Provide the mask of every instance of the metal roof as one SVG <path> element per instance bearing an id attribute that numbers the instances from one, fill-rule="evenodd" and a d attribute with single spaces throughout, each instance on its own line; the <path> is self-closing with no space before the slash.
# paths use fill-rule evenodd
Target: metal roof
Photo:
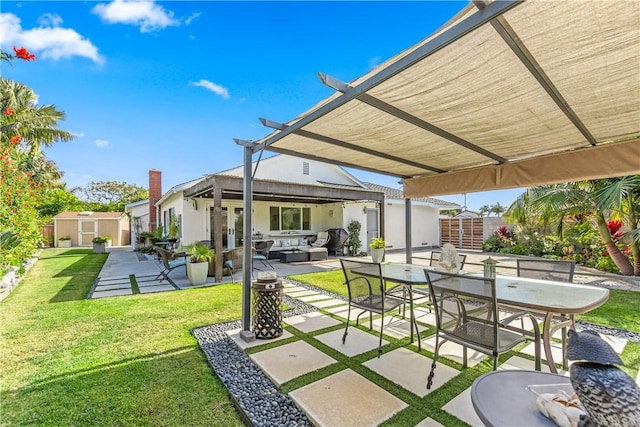
<path id="1" fill-rule="evenodd" d="M 640 1 L 505 1 L 487 2 L 476 0 L 430 37 L 392 58 L 351 83 L 343 83 L 323 74 L 320 79 L 338 92 L 286 124 L 261 119 L 265 125 L 277 129 L 253 145 L 253 152 L 263 149 L 403 178 L 406 198 L 529 186 L 640 173 Z"/>

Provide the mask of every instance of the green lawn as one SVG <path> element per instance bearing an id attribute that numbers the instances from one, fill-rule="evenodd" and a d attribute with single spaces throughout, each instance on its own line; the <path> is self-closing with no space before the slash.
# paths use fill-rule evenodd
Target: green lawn
<path id="1" fill-rule="evenodd" d="M 0 426 L 26 425 L 49 426 L 71 425 L 228 426 L 242 425 L 225 389 L 212 372 L 194 337 L 189 332 L 191 328 L 241 318 L 241 288 L 238 284 L 154 294 L 86 300 L 86 296 L 107 256 L 78 249 L 47 249 L 23 281 L 0 305 L 0 357 L 2 369 Z M 639 332 L 640 327 L 633 313 L 640 302 L 640 292 L 612 291 L 609 303 L 580 318 L 590 322 Z M 291 277 L 346 296 L 341 269 Z M 640 343 L 628 343 L 622 356 L 628 372 L 635 376 L 640 365 Z M 469 385 L 477 371 L 469 369 L 465 383 L 441 395 L 450 397 Z M 427 399 L 417 406 L 441 407 Z"/>
<path id="2" fill-rule="evenodd" d="M 237 284 L 172 292 L 91 300 L 84 299 L 107 257 L 87 250 L 47 249 L 20 285 L 1 303 L 0 355 L 2 366 L 2 408 L 1 425 L 27 425 L 50 426 L 73 425 L 109 426 L 120 425 L 230 426 L 242 424 L 223 386 L 213 374 L 195 339 L 189 332 L 191 328 L 240 318 L 241 287 Z"/>

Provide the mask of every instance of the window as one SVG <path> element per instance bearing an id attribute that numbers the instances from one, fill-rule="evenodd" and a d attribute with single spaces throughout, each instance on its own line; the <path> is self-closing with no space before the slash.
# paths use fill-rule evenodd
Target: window
<path id="1" fill-rule="evenodd" d="M 303 174 L 305 175 L 309 175 L 309 162 L 303 162 Z"/>
<path id="2" fill-rule="evenodd" d="M 270 206 L 270 231 L 309 230 L 310 228 L 310 208 L 290 207 L 284 207 Z"/>

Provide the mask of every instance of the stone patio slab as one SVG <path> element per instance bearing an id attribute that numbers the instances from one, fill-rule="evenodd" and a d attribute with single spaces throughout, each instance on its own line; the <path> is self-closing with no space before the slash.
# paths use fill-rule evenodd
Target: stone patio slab
<path id="1" fill-rule="evenodd" d="M 414 427 L 445 427 L 445 426 L 434 420 L 430 418 L 426 418 Z"/>
<path id="2" fill-rule="evenodd" d="M 471 388 L 469 387 L 459 395 L 442 407 L 443 410 L 453 415 L 472 426 L 477 427 L 483 427 L 484 424 L 477 415 L 472 404 L 470 395 Z"/>
<path id="3" fill-rule="evenodd" d="M 333 298 L 327 300 L 310 302 L 310 304 L 318 308 L 324 308 L 329 307 L 340 306 L 344 307 L 347 303 L 345 301 Z"/>
<path id="4" fill-rule="evenodd" d="M 251 354 L 250 357 L 278 387 L 290 380 L 307 373 L 312 372 L 337 362 L 332 358 L 303 341 L 297 341 L 292 343 L 287 344 L 274 348 Z"/>
<path id="5" fill-rule="evenodd" d="M 126 283 L 116 283 L 107 285 L 103 285 L 101 284 L 97 285 L 94 291 L 98 292 L 99 291 L 105 291 L 119 289 L 131 289 L 131 284 L 128 280 Z"/>
<path id="6" fill-rule="evenodd" d="M 115 296 L 132 295 L 132 289 L 130 288 L 128 289 L 122 289 L 112 290 L 97 292 L 93 292 L 91 298 L 96 298 L 111 297 Z"/>
<path id="7" fill-rule="evenodd" d="M 440 346 L 439 358 L 444 357 L 462 364 L 463 362 L 463 347 L 453 342 L 448 341 Z M 469 367 L 473 367 L 482 361 L 487 356 L 483 353 L 468 349 L 467 354 L 467 363 Z M 423 348 L 434 353 L 435 347 L 435 336 L 432 336 L 422 341 Z"/>
<path id="8" fill-rule="evenodd" d="M 420 397 L 423 397 L 436 390 L 441 386 L 460 373 L 460 372 L 444 364 L 437 364 L 432 386 L 430 390 L 427 389 L 427 379 L 433 360 L 418 353 L 405 348 L 399 348 L 384 354 L 379 358 L 374 358 L 362 364 L 388 379 Z"/>
<path id="9" fill-rule="evenodd" d="M 287 292 L 285 293 L 291 297 L 296 298 L 297 298 L 305 296 L 315 295 L 319 294 L 317 292 L 310 290 L 304 289 L 304 287 L 302 291 L 295 291 Z"/>
<path id="10" fill-rule="evenodd" d="M 360 330 L 356 328 L 349 328 L 347 337 L 344 345 L 342 342 L 342 338 L 344 333 L 344 329 L 342 329 L 316 336 L 315 338 L 321 342 L 347 356 L 352 357 L 366 352 L 378 348 L 379 338 L 371 334 Z M 383 339 L 382 344 L 383 346 L 389 343 Z"/>
<path id="11" fill-rule="evenodd" d="M 348 304 L 346 305 L 328 308 L 325 309 L 325 311 L 329 312 L 339 317 L 341 317 L 345 319 L 347 318 L 348 308 Z M 351 320 L 355 320 L 355 319 L 360 313 L 364 312 L 364 310 L 353 308 L 351 311 Z"/>
<path id="12" fill-rule="evenodd" d="M 341 322 L 329 316 L 319 312 L 310 313 L 289 317 L 284 319 L 285 323 L 303 332 L 311 332 L 333 326 L 340 324 Z"/>
<path id="13" fill-rule="evenodd" d="M 332 299 L 328 295 L 317 293 L 313 295 L 304 296 L 300 297 L 295 296 L 295 298 L 301 301 L 306 302 L 307 302 Z M 292 297 L 294 296 L 290 295 L 288 295 Z"/>
<path id="14" fill-rule="evenodd" d="M 407 407 L 407 404 L 365 378 L 350 369 L 347 369 L 291 392 L 290 396 L 316 426 L 339 427 L 361 427 L 376 426 L 388 419 L 396 413 Z"/>
<path id="15" fill-rule="evenodd" d="M 526 359 L 518 356 L 513 356 L 503 363 L 498 366 L 498 370 L 535 370 L 535 364 L 533 360 Z M 542 364 L 541 369 L 542 372 L 550 372 L 548 365 Z M 568 371 L 559 371 L 558 373 L 562 375 L 568 375 Z"/>
<path id="16" fill-rule="evenodd" d="M 402 339 L 410 336 L 411 326 L 408 311 L 406 320 L 397 315 L 392 317 L 385 314 L 383 334 L 384 333 L 395 338 Z M 381 319 L 379 318 L 373 320 L 374 328 L 375 330 L 379 330 L 381 323 Z M 425 327 L 419 324 L 418 326 L 421 331 L 426 329 Z M 414 342 L 417 342 L 416 332 L 414 330 Z"/>

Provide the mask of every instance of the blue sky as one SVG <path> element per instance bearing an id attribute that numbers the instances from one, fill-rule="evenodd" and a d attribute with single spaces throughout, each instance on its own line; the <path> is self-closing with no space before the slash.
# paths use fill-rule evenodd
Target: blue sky
<path id="1" fill-rule="evenodd" d="M 457 13 L 467 2 L 448 1 L 404 2 L 250 2 L 176 1 L 172 2 L 132 1 L 2 1 L 0 20 L 0 45 L 6 52 L 24 46 L 39 58 L 34 62 L 15 61 L 11 67 L 2 63 L 2 76 L 29 85 L 38 95 L 40 104 L 54 104 L 67 115 L 60 127 L 78 136 L 71 142 L 57 144 L 45 152 L 63 170 L 68 187 L 82 186 L 91 181 L 122 181 L 146 187 L 149 168 L 162 170 L 164 192 L 176 184 L 242 164 L 242 151 L 232 139 L 259 139 L 270 132 L 257 121 L 260 116 L 285 123 L 333 93 L 320 83 L 316 75 L 319 70 L 344 81 L 352 81 L 383 61 L 423 39 Z M 466 203 L 471 210 L 498 202 L 507 206 L 520 194 L 521 190 L 467 194 Z M 350 170 L 358 178 L 398 188 L 397 179 Z M 438 197 L 464 205 L 463 195 Z"/>

